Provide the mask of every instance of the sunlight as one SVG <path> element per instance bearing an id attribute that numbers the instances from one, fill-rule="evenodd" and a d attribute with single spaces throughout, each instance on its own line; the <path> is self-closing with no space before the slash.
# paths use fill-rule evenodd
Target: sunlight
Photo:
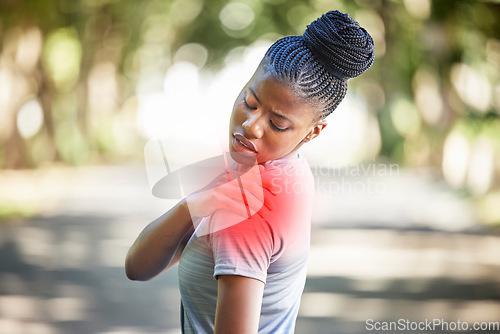
<path id="1" fill-rule="evenodd" d="M 422 20 L 426 19 L 430 16 L 431 8 L 431 1 L 429 0 L 404 0 L 404 4 L 407 11 L 413 16 L 417 18 Z"/>
<path id="2" fill-rule="evenodd" d="M 445 178 L 448 183 L 454 187 L 458 188 L 464 185 L 467 173 L 470 147 L 468 142 L 464 135 L 456 131 L 449 134 L 445 141 L 443 149 L 442 169 Z"/>
<path id="3" fill-rule="evenodd" d="M 318 166 L 334 168 L 358 162 L 375 157 L 378 153 L 381 147 L 381 137 L 378 125 L 374 115 L 369 112 L 365 101 L 359 97 L 349 93 L 332 114 L 327 119 L 328 124 L 317 139 L 313 140 L 302 147 L 301 151 L 307 159 L 311 166 Z"/>
<path id="4" fill-rule="evenodd" d="M 490 188 L 493 183 L 495 168 L 495 154 L 492 142 L 484 135 L 480 135 L 475 141 L 471 149 L 469 160 L 469 170 L 467 176 L 467 184 L 472 193 L 477 196 L 485 194 Z"/>
<path id="5" fill-rule="evenodd" d="M 62 28 L 53 32 L 49 35 L 45 44 L 44 43 L 43 61 L 51 77 L 59 89 L 66 91 L 73 87 L 77 80 L 80 74 L 80 64 L 82 56 L 82 46 L 78 38 L 78 34 L 74 28 Z"/>
<path id="6" fill-rule="evenodd" d="M 32 137 L 39 132 L 43 124 L 43 111 L 41 105 L 37 99 L 29 99 L 26 103 L 22 105 L 18 112 L 17 117 L 17 126 L 19 132 L 23 138 L 27 139 Z"/>
<path id="7" fill-rule="evenodd" d="M 224 26 L 229 29 L 238 31 L 246 28 L 253 22 L 255 15 L 251 7 L 244 3 L 240 2 L 230 2 L 222 9 L 219 15 L 219 18 Z"/>
<path id="8" fill-rule="evenodd" d="M 490 106 L 491 96 L 491 86 L 486 75 L 468 65 L 459 63 L 452 66 L 451 73 L 451 82 L 462 100 L 467 104 L 481 112 L 486 112 Z"/>
<path id="9" fill-rule="evenodd" d="M 421 67 L 418 70 L 413 80 L 413 87 L 415 98 L 415 102 L 422 117 L 426 122 L 433 125 L 437 125 L 442 121 L 444 109 L 440 88 L 439 78 L 436 72 L 430 68 L 425 68 Z"/>

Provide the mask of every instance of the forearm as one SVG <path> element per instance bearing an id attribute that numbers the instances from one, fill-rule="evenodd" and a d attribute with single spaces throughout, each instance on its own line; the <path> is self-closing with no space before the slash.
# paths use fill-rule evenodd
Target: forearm
<path id="1" fill-rule="evenodd" d="M 168 266 L 176 257 L 176 252 L 188 232 L 192 231 L 192 222 L 188 207 L 185 201 L 181 201 L 170 210 L 148 225 L 141 233 L 128 252 L 125 265 L 127 277 L 132 280 L 147 280 L 152 278 L 158 274 Z"/>

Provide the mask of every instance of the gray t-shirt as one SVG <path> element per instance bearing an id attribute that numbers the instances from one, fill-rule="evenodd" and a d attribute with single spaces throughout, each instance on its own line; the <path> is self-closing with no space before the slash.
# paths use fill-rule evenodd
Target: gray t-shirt
<path id="1" fill-rule="evenodd" d="M 181 297 L 181 324 L 183 333 L 213 333 L 217 296 L 217 276 L 222 275 L 239 275 L 256 279 L 265 283 L 259 326 L 259 333 L 293 333 L 306 277 L 306 266 L 310 243 L 310 222 L 312 201 L 314 192 L 314 181 L 307 161 L 298 154 L 286 159 L 276 160 L 266 163 L 262 178 L 269 178 L 278 194 L 272 197 L 276 208 L 261 215 L 256 214 L 239 223 L 210 234 L 198 236 L 195 232 L 184 249 L 179 265 L 179 282 Z M 225 217 L 217 212 L 211 216 L 203 219 L 198 228 Z"/>

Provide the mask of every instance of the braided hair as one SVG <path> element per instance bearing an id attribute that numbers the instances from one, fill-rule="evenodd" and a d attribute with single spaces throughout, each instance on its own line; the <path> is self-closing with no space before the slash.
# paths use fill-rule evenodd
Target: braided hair
<path id="1" fill-rule="evenodd" d="M 275 76 L 286 83 L 301 97 L 308 101 L 312 101 L 319 109 L 319 117 L 324 118 L 334 111 L 345 96 L 347 91 L 347 80 L 356 77 L 365 71 L 372 65 L 374 57 L 373 41 L 369 33 L 347 14 L 336 11 L 330 11 L 308 25 L 302 36 L 289 36 L 279 39 L 269 48 L 264 57 L 264 62 L 267 68 L 272 71 Z"/>

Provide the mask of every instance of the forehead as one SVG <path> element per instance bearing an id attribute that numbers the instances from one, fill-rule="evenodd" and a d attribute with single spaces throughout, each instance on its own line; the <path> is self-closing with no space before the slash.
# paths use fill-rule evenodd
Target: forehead
<path id="1" fill-rule="evenodd" d="M 283 115 L 293 121 L 302 123 L 311 122 L 314 117 L 315 108 L 308 103 L 301 97 L 288 85 L 284 83 L 269 71 L 266 71 L 259 67 L 247 86 L 249 90 L 253 92 L 259 100 L 260 103 L 265 107 L 276 113 Z"/>

